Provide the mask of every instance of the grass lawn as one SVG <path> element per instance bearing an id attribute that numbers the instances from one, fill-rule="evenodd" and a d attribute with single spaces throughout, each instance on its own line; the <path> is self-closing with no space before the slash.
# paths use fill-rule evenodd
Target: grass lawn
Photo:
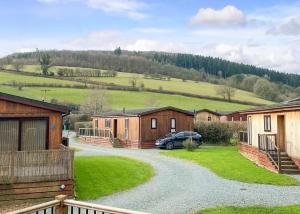
<path id="1" fill-rule="evenodd" d="M 213 110 L 219 109 L 222 110 L 237 110 L 248 109 L 252 107 L 250 106 L 240 104 L 209 100 L 205 99 L 192 98 L 183 96 L 174 95 L 158 94 L 160 93 L 142 92 L 118 91 L 114 91 L 108 90 L 106 92 L 109 104 L 114 109 L 121 109 L 124 107 L 129 109 L 132 108 L 141 108 L 157 106 L 172 106 L 180 108 L 192 110 L 195 109 L 207 108 Z M 0 92 L 2 92 L 35 99 L 40 100 L 42 99 L 43 95 L 42 89 L 50 89 L 47 93 L 48 100 L 54 98 L 60 101 L 64 101 L 72 103 L 78 104 L 82 103 L 91 92 L 91 90 L 85 89 L 61 88 L 41 88 L 37 87 L 31 88 L 24 88 L 21 91 L 16 88 L 8 87 L 4 86 L 0 86 Z"/>
<path id="2" fill-rule="evenodd" d="M 218 175 L 226 179 L 235 180 L 248 183 L 252 183 L 267 184 L 283 186 L 286 185 L 299 185 L 300 182 L 294 178 L 286 175 L 273 173 L 263 168 L 257 166 L 252 162 L 242 156 L 239 152 L 237 147 L 225 146 L 202 146 L 193 152 L 189 152 L 185 150 L 166 151 L 161 153 L 163 154 L 176 157 L 193 161 L 197 163 L 202 166 L 206 167 Z"/>
<path id="3" fill-rule="evenodd" d="M 19 74 L 12 73 L 0 72 L 0 83 L 11 83 L 12 81 L 24 83 L 37 83 L 44 84 L 42 83 L 55 84 L 72 85 L 76 84 L 77 85 L 83 85 L 83 83 L 76 82 L 67 80 L 62 80 L 49 78 L 33 76 L 27 76 Z"/>
<path id="4" fill-rule="evenodd" d="M 155 173 L 153 168 L 149 165 L 145 163 L 135 160 L 122 157 L 112 156 L 98 156 L 96 157 L 79 157 L 75 158 L 75 188 L 76 194 L 78 199 L 83 200 L 96 199 L 117 192 L 126 190 L 132 188 L 149 180 Z"/>
<path id="5" fill-rule="evenodd" d="M 300 205 L 292 205 L 288 206 L 281 206 L 268 208 L 262 207 L 248 207 L 244 208 L 238 207 L 224 207 L 208 209 L 201 211 L 197 214 L 291 214 L 300 213 Z"/>
<path id="6" fill-rule="evenodd" d="M 130 81 L 133 77 L 137 79 L 137 85 L 144 84 L 145 88 L 158 89 L 161 87 L 165 90 L 183 92 L 202 95 L 205 96 L 217 97 L 215 90 L 216 85 L 211 83 L 203 82 L 196 82 L 188 80 L 184 82 L 180 79 L 173 78 L 169 81 L 161 80 L 149 79 L 145 79 L 143 75 L 141 74 L 118 72 L 118 75 L 115 77 L 99 77 L 89 78 L 92 80 L 102 82 L 111 83 L 128 86 L 130 85 Z M 237 89 L 236 90 L 235 95 L 233 99 L 244 101 L 246 101 L 263 104 L 272 104 L 273 102 L 262 99 L 253 93 Z M 40 72 L 40 66 L 34 65 L 25 65 L 23 70 L 30 72 Z M 67 68 L 64 66 L 55 66 L 50 68 L 50 71 L 56 73 L 59 68 Z M 94 70 L 89 68 L 81 68 L 81 70 L 87 69 L 88 70 Z M 12 66 L 7 66 L 8 68 L 12 68 Z M 72 67 L 66 67 L 69 68 L 76 68 Z"/>

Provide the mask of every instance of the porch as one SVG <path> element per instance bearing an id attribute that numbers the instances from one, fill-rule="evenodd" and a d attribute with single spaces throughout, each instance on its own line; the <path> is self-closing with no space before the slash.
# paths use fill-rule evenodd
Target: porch
<path id="1" fill-rule="evenodd" d="M 258 148 L 253 147 L 251 144 L 251 139 L 249 139 L 247 132 L 240 132 L 239 139 L 240 137 L 240 150 L 244 155 L 258 164 L 272 171 L 277 171 L 275 172 L 286 174 L 300 174 L 300 169 L 285 151 L 286 150 L 281 148 L 283 144 L 281 139 L 281 143 L 277 140 L 281 138 L 280 134 L 258 134 Z"/>
<path id="2" fill-rule="evenodd" d="M 81 143 L 96 144 L 102 145 L 105 146 L 109 146 L 109 147 L 113 146 L 114 138 L 113 134 L 111 130 L 112 129 L 102 129 L 84 128 L 80 128 L 78 133 L 79 139 Z"/>
<path id="3" fill-rule="evenodd" d="M 0 152 L 0 201 L 16 200 L 53 197 L 58 194 L 62 194 L 73 195 L 73 166 L 74 152 L 64 147 L 59 150 L 22 151 L 16 151 Z"/>

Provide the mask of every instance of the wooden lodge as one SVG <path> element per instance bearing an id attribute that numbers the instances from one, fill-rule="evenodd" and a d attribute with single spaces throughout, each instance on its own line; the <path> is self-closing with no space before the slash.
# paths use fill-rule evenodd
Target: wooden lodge
<path id="1" fill-rule="evenodd" d="M 24 199 L 45 198 L 51 198 L 60 194 L 73 195 L 73 159 L 74 153 L 62 145 L 62 117 L 70 112 L 67 107 L 62 106 L 20 97 L 6 94 L 0 92 L 0 201 L 20 200 Z"/>
<path id="2" fill-rule="evenodd" d="M 248 115 L 247 118 L 248 129 L 247 133 L 241 133 L 241 142 L 240 147 L 241 153 L 258 164 L 273 171 L 282 173 L 293 174 L 299 174 L 300 160 L 300 102 L 291 102 L 289 103 L 279 104 L 246 111 L 242 113 Z"/>
<path id="3" fill-rule="evenodd" d="M 247 116 L 246 114 L 242 114 L 238 111 L 215 111 L 207 109 L 202 109 L 195 111 L 195 123 L 202 122 L 242 122 L 247 120 Z"/>
<path id="4" fill-rule="evenodd" d="M 80 129 L 80 138 L 82 142 L 106 145 L 112 145 L 117 139 L 122 146 L 132 148 L 151 148 L 155 147 L 155 141 L 160 138 L 172 132 L 187 131 L 193 131 L 193 122 L 194 114 L 191 112 L 172 107 L 165 107 L 161 108 L 144 109 L 134 110 L 126 110 L 110 112 L 100 115 L 93 115 L 93 129 Z"/>

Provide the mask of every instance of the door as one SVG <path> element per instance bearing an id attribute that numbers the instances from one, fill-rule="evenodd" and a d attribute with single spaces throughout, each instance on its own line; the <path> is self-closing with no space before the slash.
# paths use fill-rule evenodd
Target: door
<path id="1" fill-rule="evenodd" d="M 285 116 L 283 115 L 278 115 L 277 120 L 277 145 L 280 149 L 281 151 L 285 151 Z"/>
<path id="2" fill-rule="evenodd" d="M 248 144 L 251 145 L 252 145 L 252 119 L 250 115 L 248 118 L 247 124 L 248 123 L 247 125 L 248 129 Z"/>
<path id="3" fill-rule="evenodd" d="M 114 128 L 113 132 L 114 138 L 117 138 L 118 122 L 118 120 L 116 119 L 114 119 Z"/>

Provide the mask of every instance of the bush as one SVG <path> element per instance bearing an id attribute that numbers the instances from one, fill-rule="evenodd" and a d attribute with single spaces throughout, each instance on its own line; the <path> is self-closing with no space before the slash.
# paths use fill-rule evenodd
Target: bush
<path id="1" fill-rule="evenodd" d="M 183 144 L 184 148 L 188 151 L 194 151 L 198 146 L 196 143 L 195 144 L 191 138 L 186 140 L 183 142 Z"/>
<path id="2" fill-rule="evenodd" d="M 245 131 L 246 129 L 246 123 L 234 123 L 230 122 L 226 123 L 216 122 L 201 122 L 195 125 L 196 129 L 202 136 L 202 138 L 205 143 L 217 144 L 221 143 L 226 144 L 230 143 L 230 139 L 234 136 L 237 136 L 240 131 Z"/>
<path id="3" fill-rule="evenodd" d="M 235 146 L 238 144 L 239 140 L 239 138 L 235 136 L 232 136 L 229 141 L 230 145 Z"/>
<path id="4" fill-rule="evenodd" d="M 118 138 L 115 138 L 113 142 L 113 147 L 116 148 L 123 148 L 123 146 Z"/>
<path id="5" fill-rule="evenodd" d="M 89 115 L 81 114 L 71 114 L 65 117 L 64 118 L 64 124 L 68 124 L 70 130 L 78 131 L 79 128 L 86 128 L 84 127 L 80 127 L 76 129 L 75 124 L 79 122 L 89 122 L 91 121 L 91 119 Z M 79 126 L 81 126 L 80 123 L 79 124 Z"/>

